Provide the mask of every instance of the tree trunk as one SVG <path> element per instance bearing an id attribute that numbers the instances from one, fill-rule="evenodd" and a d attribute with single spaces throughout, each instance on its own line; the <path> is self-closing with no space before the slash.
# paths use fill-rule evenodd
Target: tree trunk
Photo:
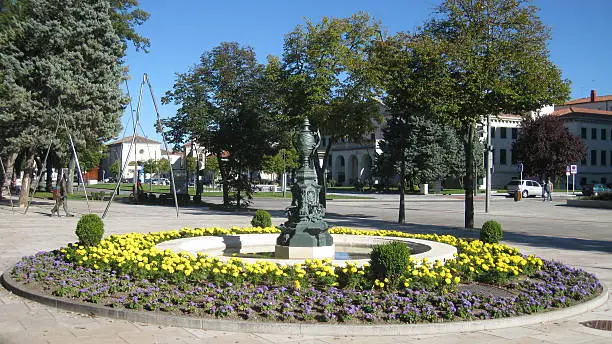
<path id="1" fill-rule="evenodd" d="M 0 200 L 4 197 L 10 197 L 10 189 L 11 183 L 14 173 L 14 166 L 18 153 L 14 152 L 8 154 L 3 163 L 4 169 L 6 174 L 4 176 L 2 187 L 0 191 Z"/>
<path id="2" fill-rule="evenodd" d="M 217 153 L 217 157 L 220 171 L 222 179 L 223 205 L 227 205 L 230 203 L 229 200 L 229 185 L 228 174 L 226 170 L 226 166 L 224 161 L 222 160 L 221 153 Z"/>
<path id="3" fill-rule="evenodd" d="M 326 205 L 326 201 L 327 185 L 326 175 L 325 171 L 327 170 L 330 151 L 331 151 L 332 140 L 330 138 L 326 147 L 323 157 L 322 165 L 317 156 L 315 157 L 316 161 L 314 163 L 315 168 L 317 175 L 318 180 L 321 187 L 319 197 L 319 202 L 325 209 Z"/>
<path id="4" fill-rule="evenodd" d="M 34 169 L 35 163 L 34 158 L 34 154 L 28 152 L 26 156 L 27 156 L 25 165 L 23 170 L 24 174 L 22 181 L 21 190 L 19 200 L 19 207 L 26 207 L 28 202 L 30 187 L 32 180 L 32 176 Z"/>
<path id="5" fill-rule="evenodd" d="M 466 138 L 464 142 L 465 155 L 466 173 L 464 184 L 465 188 L 465 205 L 464 224 L 465 228 L 474 228 L 474 155 L 473 157 L 474 145 L 475 127 L 474 123 L 467 124 Z"/>
<path id="6" fill-rule="evenodd" d="M 402 156 L 402 160 L 400 163 L 400 176 L 399 191 L 400 195 L 399 210 L 399 214 L 398 223 L 402 224 L 405 223 L 405 183 L 406 185 L 405 178 L 406 164 L 404 159 Z"/>
<path id="7" fill-rule="evenodd" d="M 67 186 L 67 194 L 72 195 L 74 191 L 73 183 L 75 174 L 75 170 L 76 162 L 74 155 L 72 155 L 69 164 L 69 170 Z"/>

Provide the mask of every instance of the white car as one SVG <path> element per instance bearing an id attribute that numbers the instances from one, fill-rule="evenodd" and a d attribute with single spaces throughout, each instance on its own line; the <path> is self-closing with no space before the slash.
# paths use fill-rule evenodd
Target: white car
<path id="1" fill-rule="evenodd" d="M 514 196 L 515 193 L 520 190 L 523 198 L 527 197 L 532 196 L 542 195 L 542 186 L 539 182 L 532 180 L 512 180 L 507 186 L 507 191 L 510 196 Z"/>

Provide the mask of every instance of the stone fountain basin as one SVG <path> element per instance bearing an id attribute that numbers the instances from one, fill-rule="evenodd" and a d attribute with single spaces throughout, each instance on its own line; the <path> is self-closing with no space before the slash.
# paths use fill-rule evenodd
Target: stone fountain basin
<path id="1" fill-rule="evenodd" d="M 223 255 L 225 250 L 234 250 L 239 249 L 243 252 L 274 251 L 278 234 L 240 234 L 242 235 L 219 236 L 208 236 L 185 238 L 166 241 L 155 246 L 162 251 L 167 249 L 177 252 L 201 253 L 218 257 L 221 261 L 226 261 L 231 258 Z M 333 236 L 335 246 L 351 247 L 364 249 L 379 244 L 395 241 L 406 242 L 413 252 L 411 256 L 418 264 L 424 257 L 431 261 L 453 259 L 457 251 L 456 247 L 446 244 L 427 240 L 408 238 L 363 236 L 338 234 Z M 239 258 L 245 262 L 254 262 L 262 260 L 288 265 L 301 263 L 305 259 L 273 259 L 251 258 Z M 369 259 L 348 259 L 346 260 L 331 260 L 334 265 L 343 265 L 347 262 L 351 262 L 360 266 L 369 262 Z"/>

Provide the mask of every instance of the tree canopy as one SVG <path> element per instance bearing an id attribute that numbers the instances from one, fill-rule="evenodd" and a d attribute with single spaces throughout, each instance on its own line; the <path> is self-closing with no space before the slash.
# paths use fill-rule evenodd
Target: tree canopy
<path id="1" fill-rule="evenodd" d="M 448 69 L 446 76 L 450 77 L 453 83 L 449 93 L 442 100 L 448 102 L 447 122 L 452 124 L 461 132 L 466 153 L 466 168 L 465 228 L 472 228 L 474 224 L 473 190 L 474 170 L 473 147 L 476 124 L 488 116 L 495 116 L 501 113 L 523 113 L 536 110 L 545 105 L 563 102 L 569 96 L 569 82 L 562 79 L 560 70 L 550 61 L 547 43 L 550 38 L 549 30 L 537 16 L 537 8 L 522 0 L 446 0 L 439 6 L 435 17 L 425 24 L 424 33 L 439 44 Z"/>
<path id="2" fill-rule="evenodd" d="M 513 144 L 513 159 L 522 162 L 524 167 L 524 174 L 532 176 L 537 176 L 542 180 L 549 178 L 553 179 L 561 175 L 565 172 L 567 166 L 578 162 L 583 159 L 586 153 L 586 147 L 581 138 L 569 132 L 561 118 L 551 115 L 547 115 L 534 118 L 530 116 L 524 118 L 521 125 L 518 138 Z"/>
<path id="3" fill-rule="evenodd" d="M 322 161 L 324 165 L 315 164 L 320 184 L 324 185 L 324 175 L 331 145 L 341 138 L 347 138 L 354 142 L 360 142 L 366 134 L 375 131 L 376 125 L 382 122 L 379 105 L 375 98 L 379 93 L 369 62 L 371 48 L 374 42 L 381 34 L 380 25 L 370 18 L 368 14 L 360 12 L 347 18 L 331 18 L 325 17 L 319 22 L 307 21 L 285 36 L 282 64 L 282 79 L 285 96 L 285 115 L 293 119 L 294 126 L 300 123 L 300 119 L 307 117 L 315 130 L 320 130 L 321 134 L 329 138 Z M 321 203 L 325 202 L 325 186 L 322 190 Z"/>
<path id="4" fill-rule="evenodd" d="M 276 143 L 280 141 L 282 132 L 276 125 L 276 112 L 271 108 L 262 86 L 267 85 L 263 65 L 257 62 L 253 48 L 243 47 L 234 42 L 224 42 L 212 50 L 203 53 L 198 64 L 192 67 L 187 73 L 179 74 L 172 90 L 167 92 L 161 102 L 168 103 L 172 102 L 179 105 L 176 115 L 164 122 L 169 129 L 170 142 L 180 143 L 192 140 L 205 147 L 217 156 L 223 181 L 224 204 L 229 204 L 229 188 L 231 182 L 239 188 L 238 193 L 242 191 L 250 192 L 249 182 L 244 182 L 245 174 L 250 170 L 260 169 L 263 155 L 272 153 Z"/>

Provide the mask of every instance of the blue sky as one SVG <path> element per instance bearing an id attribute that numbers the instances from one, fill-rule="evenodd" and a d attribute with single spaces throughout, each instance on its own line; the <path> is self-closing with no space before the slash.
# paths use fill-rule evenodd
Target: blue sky
<path id="1" fill-rule="evenodd" d="M 307 1 L 245 0 L 212 1 L 208 0 L 140 0 L 140 7 L 151 14 L 151 18 L 136 30 L 151 41 L 150 53 L 137 52 L 130 47 L 126 61 L 131 79 L 128 83 L 135 110 L 143 72 L 148 74 L 158 102 L 161 118 L 171 117 L 177 107 L 170 105 L 161 105 L 160 99 L 173 85 L 176 73 L 184 73 L 198 61 L 200 55 L 225 41 L 233 41 L 253 47 L 260 61 L 264 62 L 267 55 L 281 55 L 284 35 L 308 18 L 316 22 L 324 16 L 333 17 L 346 17 L 358 11 L 365 11 L 378 20 L 391 33 L 402 31 L 412 31 L 427 20 L 441 0 L 377 0 L 373 1 L 355 0 L 313 0 Z M 612 45 L 610 23 L 612 0 L 537 0 L 533 3 L 539 7 L 542 21 L 552 29 L 552 39 L 549 43 L 552 61 L 561 68 L 564 78 L 571 80 L 571 98 L 587 97 L 591 89 L 596 89 L 599 95 L 612 95 Z M 153 127 L 155 113 L 150 95 L 145 88 L 143 95 L 141 114 L 141 123 L 145 136 L 160 140 Z M 129 123 L 129 110 L 122 121 L 130 136 L 132 127 Z"/>

